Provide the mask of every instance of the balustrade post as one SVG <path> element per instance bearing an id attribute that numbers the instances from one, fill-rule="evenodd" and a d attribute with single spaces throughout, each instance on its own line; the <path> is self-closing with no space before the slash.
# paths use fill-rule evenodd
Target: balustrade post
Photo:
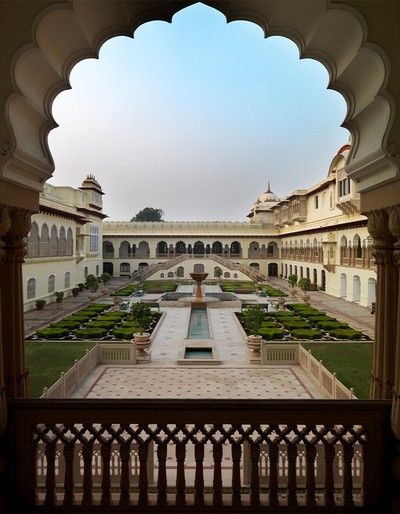
<path id="1" fill-rule="evenodd" d="M 3 345 L 7 345 L 7 341 L 3 341 L 3 335 L 1 330 L 0 332 L 0 361 L 2 364 L 0 367 L 0 435 L 4 432 L 7 422 L 7 418 L 6 387 L 4 370 Z M 11 219 L 9 211 L 5 206 L 0 206 L 0 269 L 2 265 L 2 259 L 4 258 L 5 254 L 3 238 L 11 226 Z M 0 280 L 0 306 L 2 305 L 2 301 L 5 301 L 5 290 L 2 291 L 1 282 Z M 0 326 L 3 326 L 1 322 L 2 316 L 2 310 L 0 307 Z"/>
<path id="2" fill-rule="evenodd" d="M 167 474 L 166 470 L 167 450 L 168 447 L 166 442 L 160 442 L 157 447 L 158 468 L 157 495 L 157 505 L 162 506 L 166 505 L 167 501 Z"/>
<path id="3" fill-rule="evenodd" d="M 200 507 L 204 505 L 204 472 L 203 468 L 204 454 L 204 442 L 200 442 L 195 444 L 195 460 L 196 464 L 195 477 L 194 488 L 195 486 L 195 506 Z"/>
<path id="4" fill-rule="evenodd" d="M 221 444 L 215 443 L 213 445 L 214 476 L 213 474 L 213 505 L 217 507 L 222 505 L 222 471 L 221 466 L 223 454 L 223 449 Z"/>
<path id="5" fill-rule="evenodd" d="M 20 397 L 25 398 L 27 394 L 27 372 L 25 362 L 25 348 L 23 303 L 22 265 L 26 252 L 24 239 L 28 234 L 30 227 L 30 211 L 17 208 L 9 208 L 2 206 L 0 210 L 0 236 L 2 243 L 0 272 L 1 298 L 0 310 L 2 319 L 7 319 L 7 324 L 3 323 L 1 338 L 5 393 L 5 397 Z"/>

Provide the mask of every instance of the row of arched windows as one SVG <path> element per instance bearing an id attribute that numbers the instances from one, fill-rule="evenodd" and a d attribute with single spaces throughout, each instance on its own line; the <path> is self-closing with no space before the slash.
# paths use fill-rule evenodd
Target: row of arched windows
<path id="1" fill-rule="evenodd" d="M 238 258 L 243 257 L 243 250 L 241 245 L 237 240 L 229 244 L 224 244 L 220 241 L 216 241 L 211 244 L 206 244 L 201 241 L 197 241 L 193 244 L 182 241 L 178 241 L 175 245 L 169 244 L 165 241 L 159 241 L 156 247 L 156 256 L 150 256 L 150 248 L 147 242 L 143 241 L 138 244 L 130 244 L 127 240 L 120 243 L 118 251 L 118 258 L 138 258 L 161 257 L 171 257 L 189 254 L 201 255 L 208 254 L 213 254 L 222 256 Z M 248 256 L 261 258 L 278 257 L 279 253 L 277 242 L 272 242 L 267 245 L 263 244 L 260 245 L 257 241 L 253 241 L 249 244 L 248 251 Z M 103 258 L 115 258 L 116 256 L 113 243 L 109 241 L 103 241 Z"/>
<path id="2" fill-rule="evenodd" d="M 71 256 L 73 255 L 73 233 L 71 228 L 65 229 L 62 225 L 59 230 L 54 224 L 50 227 L 44 222 L 39 231 L 38 223 L 34 221 L 27 239 L 27 258 L 44 257 Z"/>
<path id="3" fill-rule="evenodd" d="M 297 241 L 287 241 L 283 242 L 282 249 L 282 258 L 292 260 L 303 260 L 313 262 L 323 262 L 323 251 L 322 244 L 318 241 L 316 237 L 311 240 L 309 239 Z"/>
<path id="4" fill-rule="evenodd" d="M 369 267 L 372 259 L 372 239 L 364 239 L 362 242 L 360 237 L 357 233 L 353 238 L 348 240 L 345 236 L 342 236 L 340 243 L 340 263 L 346 265 Z"/>
<path id="5" fill-rule="evenodd" d="M 37 283 L 37 278 L 32 277 L 27 280 L 27 299 L 34 299 L 37 295 L 36 287 Z M 47 280 L 47 293 L 50 294 L 55 292 L 56 276 L 55 274 L 49 274 Z M 64 273 L 64 285 L 63 289 L 67 289 L 71 287 L 71 273 L 68 271 Z"/>

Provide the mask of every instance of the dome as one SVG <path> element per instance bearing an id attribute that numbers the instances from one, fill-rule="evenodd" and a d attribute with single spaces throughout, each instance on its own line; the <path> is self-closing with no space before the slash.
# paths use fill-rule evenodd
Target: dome
<path id="1" fill-rule="evenodd" d="M 278 196 L 273 193 L 270 188 L 270 184 L 268 181 L 268 189 L 258 198 L 256 203 L 261 204 L 259 203 L 264 203 L 273 204 L 277 203 L 279 200 Z"/>

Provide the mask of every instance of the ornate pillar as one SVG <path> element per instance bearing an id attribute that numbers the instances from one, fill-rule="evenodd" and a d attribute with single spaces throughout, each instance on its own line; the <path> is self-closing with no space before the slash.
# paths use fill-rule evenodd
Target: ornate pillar
<path id="1" fill-rule="evenodd" d="M 394 262 L 394 245 L 395 239 L 389 228 L 389 218 L 386 210 L 374 210 L 365 213 L 368 217 L 368 231 L 374 239 L 373 254 L 377 267 L 377 285 L 374 360 L 371 381 L 370 398 L 375 399 L 387 399 L 391 398 L 395 380 L 395 353 L 396 322 L 398 314 L 398 289 L 399 269 Z"/>
<path id="2" fill-rule="evenodd" d="M 396 328 L 395 336 L 393 340 L 393 344 L 395 352 L 394 357 L 394 365 L 395 375 L 392 396 L 393 403 L 392 408 L 392 428 L 397 438 L 400 439 L 400 205 L 399 205 L 388 208 L 389 220 L 389 228 L 392 234 L 396 237 L 396 241 L 394 244 L 394 261 L 397 271 L 397 313 L 394 324 Z"/>
<path id="3" fill-rule="evenodd" d="M 24 240 L 30 229 L 30 220 L 31 212 L 20 208 L 10 207 L 8 213 L 10 222 L 8 229 L 3 237 L 3 256 L 0 266 L 1 299 L 0 312 L 3 322 L 0 335 L 1 339 L 3 371 L 6 397 L 27 397 L 27 373 L 25 363 L 24 332 L 23 299 L 22 264 L 26 253 Z"/>
<path id="4" fill-rule="evenodd" d="M 3 344 L 2 332 L 0 330 L 0 434 L 4 432 L 7 422 L 6 389 L 4 371 Z M 11 220 L 9 210 L 6 206 L 0 206 L 0 267 L 5 254 L 3 238 L 11 226 Z M 2 282 L 0 280 L 0 307 L 2 303 L 2 297 L 5 302 L 5 291 L 2 286 Z M 0 327 L 2 327 L 2 323 L 1 308 L 0 311 Z"/>

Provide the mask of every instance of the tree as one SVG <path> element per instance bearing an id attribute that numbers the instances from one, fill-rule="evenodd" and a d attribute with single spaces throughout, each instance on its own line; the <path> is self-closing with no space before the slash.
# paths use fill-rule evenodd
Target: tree
<path id="1" fill-rule="evenodd" d="M 305 294 L 310 290 L 311 286 L 311 282 L 309 278 L 303 277 L 298 281 L 298 285 L 302 290 L 304 293 Z"/>
<path id="2" fill-rule="evenodd" d="M 143 222 L 152 221 L 154 222 L 163 221 L 164 212 L 162 209 L 158 209 L 150 207 L 146 207 L 137 213 L 131 220 L 132 221 L 145 221 Z"/>
<path id="3" fill-rule="evenodd" d="M 248 331 L 249 335 L 257 335 L 262 323 L 263 323 L 265 316 L 265 312 L 263 306 L 256 304 L 258 305 L 250 305 L 245 309 L 243 313 L 243 317 L 245 322 L 246 331 Z"/>

